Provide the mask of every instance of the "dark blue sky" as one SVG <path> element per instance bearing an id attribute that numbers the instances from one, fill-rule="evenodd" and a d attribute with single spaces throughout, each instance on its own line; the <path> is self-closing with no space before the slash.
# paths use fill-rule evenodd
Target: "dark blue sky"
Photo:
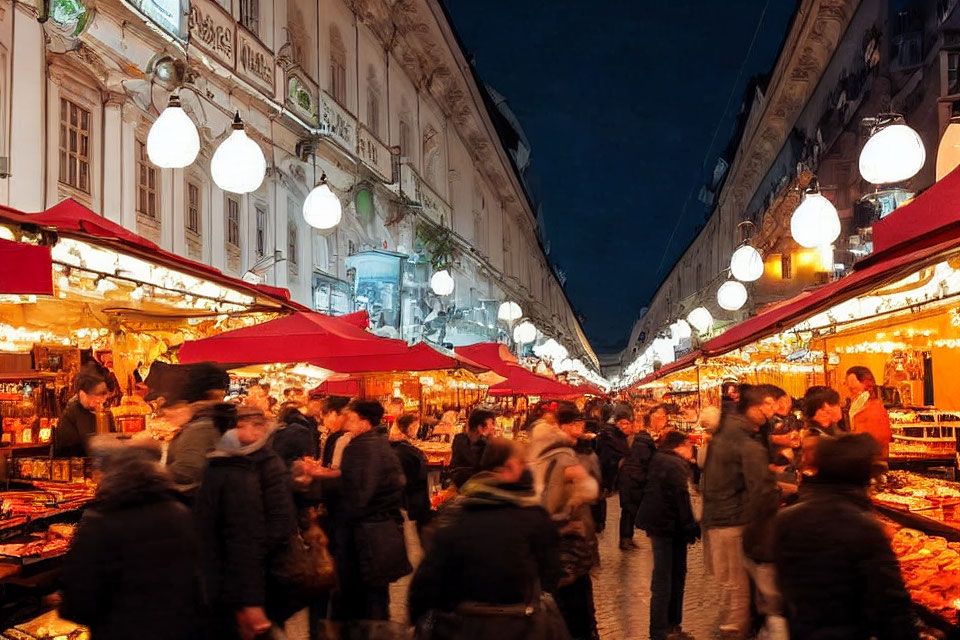
<path id="1" fill-rule="evenodd" d="M 567 273 L 567 294 L 585 318 L 585 330 L 597 352 L 621 349 L 639 312 L 704 219 L 705 207 L 696 200 L 700 184 L 730 139 L 749 77 L 770 70 L 795 7 L 794 0 L 512 0 L 444 0 L 466 47 L 484 80 L 506 97 L 532 144 L 535 179 L 543 210 L 552 259 Z M 763 10 L 763 23 L 739 81 L 735 83 Z M 704 170 L 700 169 L 719 123 L 719 129 Z M 725 118 L 720 120 L 732 89 L 735 93 Z M 662 270 L 656 272 L 675 227 Z M 692 197 L 678 226 L 677 221 L 692 190 Z"/>

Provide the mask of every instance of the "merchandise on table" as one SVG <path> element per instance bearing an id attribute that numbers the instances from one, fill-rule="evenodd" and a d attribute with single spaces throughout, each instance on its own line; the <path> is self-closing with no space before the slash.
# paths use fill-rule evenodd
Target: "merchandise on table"
<path id="1" fill-rule="evenodd" d="M 65 524 L 54 524 L 49 526 L 46 532 L 32 535 L 29 540 L 0 544 L 0 556 L 11 558 L 20 561 L 26 561 L 30 559 L 40 559 L 53 557 L 65 554 L 73 538 L 76 529 L 75 525 Z"/>
<path id="2" fill-rule="evenodd" d="M 954 529 L 960 530 L 960 484 L 905 471 L 891 471 L 886 474 L 885 481 L 872 496 L 872 500 L 880 506 L 908 512 L 920 519 L 927 519 Z"/>
<path id="3" fill-rule="evenodd" d="M 61 619 L 53 610 L 31 620 L 1 632 L 0 637 L 4 640 L 90 640 L 90 631 L 72 622 Z"/>
<path id="4" fill-rule="evenodd" d="M 955 455 L 957 444 L 955 428 L 960 421 L 960 415 L 931 408 L 897 408 L 888 411 L 893 439 L 890 445 L 890 458 L 895 459 L 949 459 Z"/>
<path id="5" fill-rule="evenodd" d="M 960 600 L 960 543 L 947 542 L 943 537 L 927 535 L 914 529 L 900 528 L 889 522 L 884 522 L 888 531 L 892 536 L 891 545 L 899 560 L 904 581 L 913 601 L 950 625 L 956 624 Z"/>

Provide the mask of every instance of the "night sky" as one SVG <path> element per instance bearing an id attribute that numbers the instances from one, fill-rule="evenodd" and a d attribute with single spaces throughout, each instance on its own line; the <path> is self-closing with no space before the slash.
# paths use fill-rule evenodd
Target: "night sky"
<path id="1" fill-rule="evenodd" d="M 445 0 L 459 34 L 485 82 L 505 96 L 532 145 L 534 194 L 542 204 L 551 258 L 567 274 L 567 293 L 585 320 L 585 329 L 596 351 L 603 353 L 623 349 L 637 315 L 703 222 L 707 209 L 698 200 L 699 189 L 732 136 L 744 91 L 751 76 L 768 72 L 775 60 L 795 6 L 795 0 L 561 0 Z M 762 25 L 738 83 L 737 78 L 762 14 Z"/>

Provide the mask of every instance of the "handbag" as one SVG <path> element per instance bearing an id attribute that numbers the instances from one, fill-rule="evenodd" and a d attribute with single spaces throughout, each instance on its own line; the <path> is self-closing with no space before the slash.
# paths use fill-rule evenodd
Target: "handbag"
<path id="1" fill-rule="evenodd" d="M 281 584 L 285 585 L 306 596 L 318 596 L 333 590 L 337 585 L 337 575 L 335 563 L 329 551 L 327 537 L 313 516 L 310 521 L 306 531 L 302 534 L 298 531 L 291 535 L 290 541 L 272 564 L 271 572 L 275 580 Z"/>
<path id="2" fill-rule="evenodd" d="M 363 522 L 356 525 L 354 530 L 356 547 L 361 575 L 365 583 L 372 586 L 386 586 L 402 577 L 412 573 L 413 568 L 408 559 L 403 528 L 402 524 L 393 519 L 388 519 L 379 521 Z"/>

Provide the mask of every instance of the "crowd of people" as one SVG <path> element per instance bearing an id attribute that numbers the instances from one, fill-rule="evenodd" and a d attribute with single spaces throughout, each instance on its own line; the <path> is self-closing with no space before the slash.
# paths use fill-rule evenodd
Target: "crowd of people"
<path id="1" fill-rule="evenodd" d="M 638 553 L 635 530 L 647 534 L 652 561 L 649 635 L 654 640 L 690 639 L 682 627 L 688 547 L 700 541 L 719 590 L 719 631 L 726 639 L 916 638 L 917 632 L 895 555 L 870 510 L 866 489 L 883 467 L 891 432 L 870 371 L 856 366 L 846 378 L 852 401 L 846 412 L 835 389 L 815 386 L 797 401 L 775 386 L 724 384 L 721 407 L 700 412 L 707 438 L 695 448 L 689 434 L 668 426 L 668 407 L 594 401 L 585 406 L 563 401 L 540 403 L 519 440 L 495 437 L 496 413 L 476 408 L 452 440 L 452 457 L 445 474 L 455 497 L 432 510 L 426 457 L 414 443 L 423 433 L 418 417 L 396 405 L 292 390 L 273 403 L 268 389 L 256 384 L 238 401 L 225 401 L 230 378 L 215 365 L 190 366 L 188 376 L 160 391 L 162 419 L 176 432 L 165 452 L 154 440 L 92 436 L 89 428 L 68 445 L 85 445 L 101 474 L 95 500 L 85 512 L 63 570 L 60 615 L 90 626 L 93 639 L 139 638 L 314 638 L 328 618 L 347 630 L 356 622 L 390 619 L 389 584 L 412 573 L 407 600 L 410 624 L 421 639 L 598 639 L 593 578 L 600 561 L 598 539 L 612 517 L 622 553 Z M 93 373 L 79 385 L 78 411 L 89 411 L 105 391 Z M 415 571 L 408 558 L 403 517 L 414 523 L 424 555 Z M 619 493 L 619 514 L 608 515 L 606 508 Z"/>

